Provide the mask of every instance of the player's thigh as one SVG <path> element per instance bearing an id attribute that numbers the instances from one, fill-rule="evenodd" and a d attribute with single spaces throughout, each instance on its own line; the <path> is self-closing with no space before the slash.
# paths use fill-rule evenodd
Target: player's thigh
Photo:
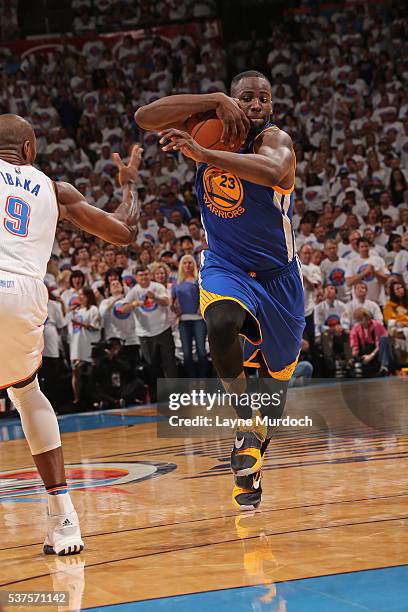
<path id="1" fill-rule="evenodd" d="M 17 383 L 25 379 L 36 370 L 40 364 L 43 347 L 43 325 L 47 315 L 46 304 L 41 296 L 34 295 L 1 293 L 0 298 L 0 387 L 16 382 Z"/>
<path id="2" fill-rule="evenodd" d="M 298 274 L 294 274 L 275 279 L 261 289 L 259 304 L 259 313 L 263 335 L 262 352 L 270 372 L 278 372 L 285 369 L 289 366 L 294 367 L 301 347 L 302 336 L 305 324 L 303 305 L 303 288 Z"/>

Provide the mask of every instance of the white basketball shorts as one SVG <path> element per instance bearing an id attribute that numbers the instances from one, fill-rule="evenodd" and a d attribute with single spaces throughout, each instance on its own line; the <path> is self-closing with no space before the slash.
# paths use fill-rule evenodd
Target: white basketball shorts
<path id="1" fill-rule="evenodd" d="M 47 317 L 48 292 L 43 282 L 36 279 L 21 275 L 0 271 L 0 388 L 4 388 L 25 380 L 35 373 L 41 364 L 42 359 L 44 323 Z"/>

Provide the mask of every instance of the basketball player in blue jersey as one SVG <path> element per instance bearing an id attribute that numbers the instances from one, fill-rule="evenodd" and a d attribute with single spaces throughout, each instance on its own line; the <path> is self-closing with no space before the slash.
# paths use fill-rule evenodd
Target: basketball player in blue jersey
<path id="1" fill-rule="evenodd" d="M 304 295 L 299 264 L 296 254 L 292 222 L 295 158 L 291 137 L 271 123 L 272 104 L 270 81 L 258 71 L 248 71 L 235 76 L 231 85 L 231 99 L 223 94 L 185 95 L 169 96 L 139 109 L 134 117 L 141 128 L 161 130 L 161 142 L 164 151 L 180 151 L 197 162 L 196 188 L 209 249 L 203 252 L 200 273 L 201 310 L 207 325 L 212 360 L 227 392 L 243 393 L 246 388 L 244 366 L 259 368 L 260 375 L 278 381 L 282 399 L 278 408 L 267 416 L 278 417 L 282 415 L 289 380 L 297 363 L 304 326 Z M 256 425 L 253 420 L 253 427 L 237 432 L 230 461 L 235 478 L 233 497 L 235 505 L 241 509 L 255 509 L 261 501 L 260 481 L 263 458 L 270 439 L 271 429 Z M 234 143 L 238 140 L 242 146 L 238 152 L 208 150 L 199 145 L 185 130 L 186 121 L 192 115 L 213 110 L 224 123 L 224 142 Z M 245 338 L 244 350 L 239 339 L 240 334 Z"/>

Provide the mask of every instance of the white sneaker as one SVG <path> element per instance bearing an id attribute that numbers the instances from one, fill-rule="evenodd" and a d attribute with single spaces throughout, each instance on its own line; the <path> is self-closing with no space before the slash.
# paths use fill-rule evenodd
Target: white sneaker
<path id="1" fill-rule="evenodd" d="M 46 538 L 44 543 L 43 550 L 45 554 L 70 555 L 80 553 L 84 548 L 84 544 L 81 535 L 78 517 L 75 511 L 61 515 L 51 515 L 47 514 L 47 521 L 48 525 Z"/>

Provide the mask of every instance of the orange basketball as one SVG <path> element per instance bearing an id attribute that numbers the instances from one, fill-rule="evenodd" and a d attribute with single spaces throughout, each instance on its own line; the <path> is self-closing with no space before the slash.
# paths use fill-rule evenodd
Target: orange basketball
<path id="1" fill-rule="evenodd" d="M 206 114 L 194 115 L 188 119 L 187 126 L 187 130 L 198 144 L 207 149 L 228 151 L 233 152 L 237 151 L 240 147 L 238 142 L 235 147 L 231 147 L 221 141 L 223 130 L 223 122 L 216 117 L 215 113 L 211 112 Z"/>

